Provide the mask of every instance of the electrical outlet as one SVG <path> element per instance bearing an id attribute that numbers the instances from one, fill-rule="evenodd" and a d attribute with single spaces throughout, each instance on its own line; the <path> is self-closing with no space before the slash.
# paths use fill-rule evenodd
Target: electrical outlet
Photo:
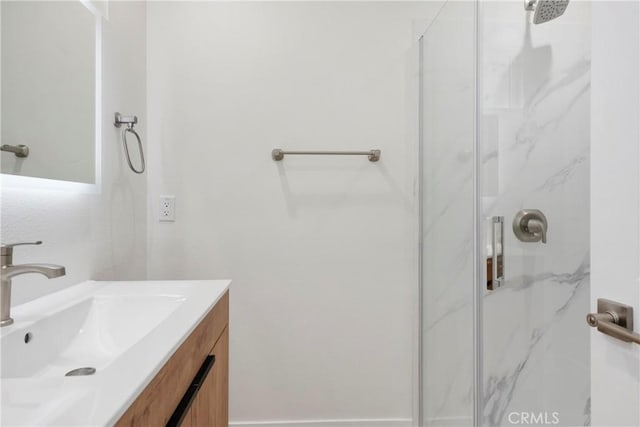
<path id="1" fill-rule="evenodd" d="M 175 221 L 175 196 L 160 196 L 159 215 L 159 221 L 164 222 L 171 222 Z"/>

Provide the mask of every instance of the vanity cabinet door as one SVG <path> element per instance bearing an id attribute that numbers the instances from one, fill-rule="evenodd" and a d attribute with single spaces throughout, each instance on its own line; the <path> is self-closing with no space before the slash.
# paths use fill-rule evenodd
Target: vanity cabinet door
<path id="1" fill-rule="evenodd" d="M 210 354 L 214 356 L 216 361 L 209 374 L 201 386 L 193 406 L 191 409 L 193 412 L 193 418 L 189 421 L 185 420 L 183 426 L 191 425 L 201 427 L 228 427 L 228 329 L 225 329 L 212 350 Z"/>
<path id="2" fill-rule="evenodd" d="M 209 374 L 207 378 L 203 383 L 199 391 L 191 410 L 193 414 L 191 422 L 193 426 L 211 427 L 215 427 L 215 416 L 216 386 L 215 388 L 216 377 L 219 371 L 219 368 L 216 363 Z M 189 422 L 185 422 L 182 426 L 189 426 Z"/>
<path id="3" fill-rule="evenodd" d="M 198 425 L 194 422 L 195 414 L 195 408 L 196 407 L 192 406 L 181 422 L 180 427 L 195 427 Z"/>
<path id="4" fill-rule="evenodd" d="M 215 398 L 214 402 L 215 408 L 215 427 L 228 427 L 228 401 L 229 379 L 229 343 L 228 326 L 224 331 L 219 340 L 214 348 L 214 353 L 220 362 L 215 376 Z"/>

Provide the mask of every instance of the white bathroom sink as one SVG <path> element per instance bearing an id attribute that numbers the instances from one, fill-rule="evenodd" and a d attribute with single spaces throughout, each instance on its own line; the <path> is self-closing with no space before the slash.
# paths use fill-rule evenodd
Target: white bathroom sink
<path id="1" fill-rule="evenodd" d="M 39 320 L 2 336 L 1 341 L 1 379 L 20 377 L 61 376 L 75 368 L 90 367 L 100 371 L 155 328 L 185 301 L 185 297 L 180 295 L 141 295 L 134 292 L 116 294 L 98 295 L 91 296 L 59 311 L 48 314 Z"/>
<path id="2" fill-rule="evenodd" d="M 227 280 L 210 281 L 86 282 L 16 307 L 12 309 L 13 324 L 0 329 L 0 370 L 2 398 L 1 425 L 107 425 L 114 424 L 175 351 L 222 296 L 230 284 Z M 64 376 L 71 370 L 84 367 L 96 369 L 93 374 L 85 376 Z"/>

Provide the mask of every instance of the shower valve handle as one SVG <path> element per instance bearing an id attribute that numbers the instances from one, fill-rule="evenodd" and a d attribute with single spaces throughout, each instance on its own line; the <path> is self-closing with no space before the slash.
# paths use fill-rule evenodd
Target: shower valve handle
<path id="1" fill-rule="evenodd" d="M 523 242 L 542 242 L 543 244 L 547 244 L 547 237 L 548 225 L 546 217 L 540 210 L 534 209 L 523 209 L 517 213 L 513 221 L 513 229 L 514 233 L 519 240 Z"/>

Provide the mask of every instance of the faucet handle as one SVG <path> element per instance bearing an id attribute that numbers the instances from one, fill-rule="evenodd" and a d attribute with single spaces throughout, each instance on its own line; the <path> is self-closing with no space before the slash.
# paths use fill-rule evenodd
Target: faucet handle
<path id="1" fill-rule="evenodd" d="M 13 247 L 23 245 L 40 245 L 44 242 L 40 241 L 36 241 L 34 242 L 23 242 L 7 244 L 3 244 L 1 247 L 1 255 L 5 256 L 6 255 L 12 255 L 13 253 Z"/>

